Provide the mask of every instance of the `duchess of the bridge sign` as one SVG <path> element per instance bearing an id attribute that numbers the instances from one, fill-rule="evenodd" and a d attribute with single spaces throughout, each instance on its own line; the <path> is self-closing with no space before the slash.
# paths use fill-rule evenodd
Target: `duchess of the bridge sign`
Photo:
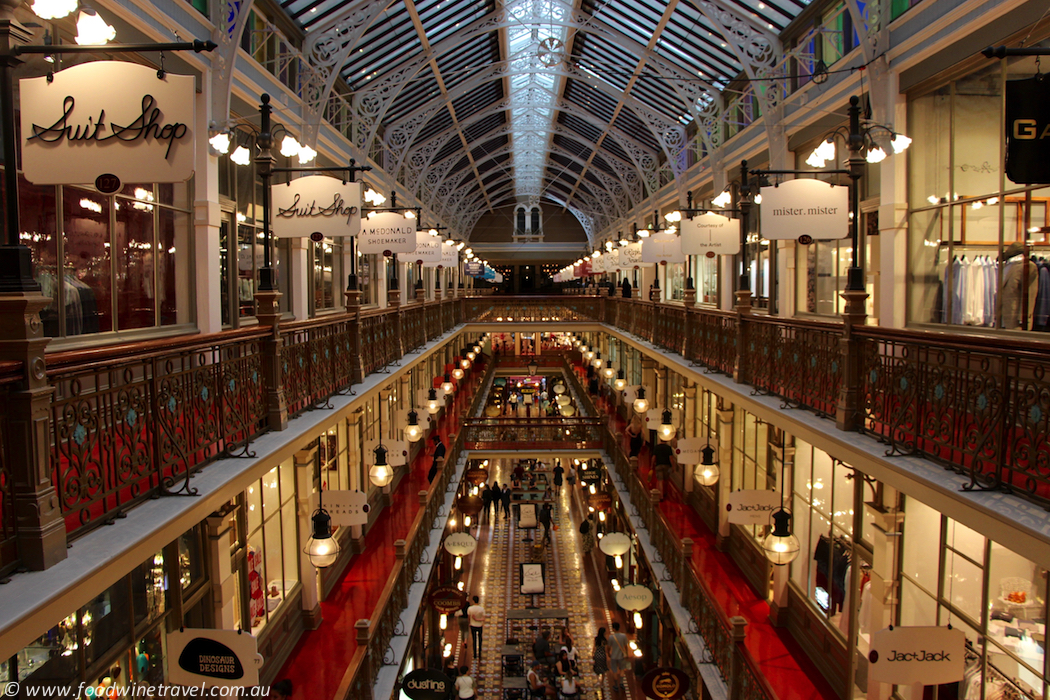
<path id="1" fill-rule="evenodd" d="M 195 81 L 193 77 L 167 73 L 160 79 L 155 69 L 133 63 L 114 61 L 96 61 L 75 66 L 55 73 L 50 83 L 47 77 L 20 79 L 22 166 L 26 179 L 35 184 L 92 184 L 100 174 L 113 174 L 125 182 L 182 182 L 194 174 L 194 155 Z"/>

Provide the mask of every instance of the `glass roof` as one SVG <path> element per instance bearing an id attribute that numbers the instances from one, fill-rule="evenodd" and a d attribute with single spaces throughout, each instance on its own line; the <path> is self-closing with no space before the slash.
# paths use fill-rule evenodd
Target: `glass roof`
<path id="1" fill-rule="evenodd" d="M 304 30 L 306 55 L 321 56 L 341 78 L 335 89 L 352 111 L 356 146 L 384 154 L 380 164 L 439 213 L 472 225 L 483 210 L 517 201 L 551 201 L 591 220 L 583 224 L 588 231 L 649 195 L 661 164 L 685 162 L 679 149 L 682 135 L 696 133 L 692 122 L 732 97 L 719 95 L 730 83 L 773 65 L 782 55 L 778 34 L 808 6 L 810 0 L 501 0 L 280 0 L 281 8 Z"/>

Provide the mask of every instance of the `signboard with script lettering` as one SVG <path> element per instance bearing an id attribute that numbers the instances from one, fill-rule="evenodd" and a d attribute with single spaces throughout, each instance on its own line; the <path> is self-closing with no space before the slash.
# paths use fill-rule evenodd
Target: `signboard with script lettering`
<path id="1" fill-rule="evenodd" d="M 458 589 L 455 585 L 449 584 L 442 584 L 434 588 L 430 595 L 430 604 L 437 612 L 447 614 L 453 614 L 461 609 L 466 601 L 466 595 Z"/>
<path id="2" fill-rule="evenodd" d="M 680 223 L 682 252 L 687 255 L 704 255 L 711 253 L 726 255 L 734 255 L 740 252 L 740 221 L 714 213 L 705 213 L 690 219 L 683 219 Z"/>
<path id="3" fill-rule="evenodd" d="M 183 629 L 169 632 L 167 638 L 168 682 L 180 685 L 218 687 L 253 686 L 259 684 L 259 671 L 263 662 L 263 656 L 257 651 L 257 639 L 249 633 L 236 630 L 208 629 Z"/>
<path id="4" fill-rule="evenodd" d="M 591 270 L 593 274 L 598 274 L 606 272 L 607 259 L 605 255 L 603 255 L 596 258 L 592 258 L 591 263 Z"/>
<path id="5" fill-rule="evenodd" d="M 401 690 L 411 700 L 449 700 L 454 689 L 454 681 L 445 674 L 435 670 L 417 669 L 405 675 L 401 683 Z"/>
<path id="6" fill-rule="evenodd" d="M 641 244 L 642 258 L 642 263 L 680 263 L 685 261 L 685 257 L 681 247 L 681 240 L 677 235 L 668 233 L 658 233 L 642 240 Z"/>
<path id="7" fill-rule="evenodd" d="M 849 231 L 849 220 L 848 187 L 836 186 L 814 179 L 798 179 L 786 181 L 777 186 L 761 187 L 761 232 L 763 237 L 770 240 L 795 240 L 803 233 L 815 240 L 829 240 L 845 238 Z"/>
<path id="8" fill-rule="evenodd" d="M 440 237 L 432 236 L 427 231 L 418 231 L 416 235 L 416 246 L 411 258 L 415 261 L 432 267 L 442 263 L 442 253 L 444 248 L 450 248 L 455 252 L 454 247 L 445 245 Z"/>
<path id="9" fill-rule="evenodd" d="M 22 166 L 26 179 L 35 184 L 92 184 L 100 174 L 113 174 L 125 182 L 182 182 L 193 176 L 195 159 L 195 77 L 169 73 L 159 79 L 155 68 L 125 61 L 95 61 L 77 65 L 48 76 L 20 79 Z"/>
<path id="10" fill-rule="evenodd" d="M 642 263 L 642 244 L 639 242 L 633 242 L 619 249 L 620 253 L 619 258 L 621 270 L 632 270 Z"/>
<path id="11" fill-rule="evenodd" d="M 382 212 L 362 219 L 358 248 L 362 254 L 387 254 L 410 253 L 414 251 L 416 246 L 416 225 L 417 219 L 408 219 L 398 212 Z"/>
<path id="12" fill-rule="evenodd" d="M 725 507 L 728 513 L 728 522 L 743 525 L 767 525 L 771 523 L 770 517 L 773 511 L 781 506 L 780 492 L 768 490 L 739 490 L 730 494 L 726 501 Z"/>
<path id="13" fill-rule="evenodd" d="M 323 494 L 323 504 L 325 509 L 331 517 L 333 526 L 362 526 L 367 524 L 370 507 L 367 501 L 367 496 L 364 492 L 351 490 L 325 490 Z"/>
<path id="14" fill-rule="evenodd" d="M 278 237 L 307 237 L 316 232 L 326 237 L 357 236 L 361 229 L 361 182 L 346 182 L 330 176 L 316 175 L 299 178 L 288 183 L 272 187 L 273 209 L 273 234 Z"/>
<path id="15" fill-rule="evenodd" d="M 686 694 L 690 687 L 689 677 L 679 669 L 669 667 L 663 668 L 658 667 L 645 674 L 642 679 L 642 690 L 645 697 L 657 700 L 676 700 Z"/>
<path id="16" fill-rule="evenodd" d="M 646 586 L 636 584 L 624 585 L 620 590 L 616 592 L 615 599 L 618 606 L 624 610 L 633 611 L 638 611 L 646 609 L 653 603 L 654 597 L 652 591 Z"/>
<path id="17" fill-rule="evenodd" d="M 938 685 L 962 680 L 965 668 L 965 633 L 960 629 L 951 629 L 944 627 L 922 626 L 886 628 L 874 634 L 868 657 L 869 678 L 876 681 L 901 685 L 920 683 L 924 685 Z"/>

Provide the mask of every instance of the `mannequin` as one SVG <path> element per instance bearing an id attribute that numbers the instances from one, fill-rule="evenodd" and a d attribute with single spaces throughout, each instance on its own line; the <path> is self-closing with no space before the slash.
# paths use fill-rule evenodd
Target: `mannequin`
<path id="1" fill-rule="evenodd" d="M 1004 251 L 1002 258 L 1004 265 L 1002 288 L 1002 324 L 1005 329 L 1032 329 L 1038 287 L 1039 267 L 1024 255 L 1024 248 L 1022 243 L 1013 243 Z M 1022 290 L 1027 290 L 1027 305 Z M 1021 318 L 1025 311 L 1027 318 Z"/>

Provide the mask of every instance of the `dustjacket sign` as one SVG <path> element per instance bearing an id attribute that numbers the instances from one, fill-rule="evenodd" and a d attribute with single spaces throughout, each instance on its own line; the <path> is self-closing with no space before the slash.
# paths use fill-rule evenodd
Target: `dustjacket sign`
<path id="1" fill-rule="evenodd" d="M 357 236 L 361 229 L 361 182 L 346 182 L 330 176 L 314 175 L 272 187 L 273 209 L 273 234 L 278 237 L 307 237 L 316 232 L 325 237 Z"/>
<path id="2" fill-rule="evenodd" d="M 828 240 L 845 238 L 849 230 L 849 220 L 848 187 L 836 186 L 814 179 L 797 179 L 784 182 L 777 186 L 761 187 L 761 236 L 771 240 L 795 240 L 802 234 L 807 234 L 814 240 Z"/>
<path id="3" fill-rule="evenodd" d="M 927 685 L 938 685 L 962 680 L 964 673 L 965 636 L 963 630 L 929 626 L 886 628 L 874 634 L 868 658 L 869 678 L 880 682 L 904 685 L 916 683 Z"/>
<path id="4" fill-rule="evenodd" d="M 466 595 L 453 584 L 443 584 L 434 588 L 430 595 L 430 605 L 439 613 L 452 614 L 460 610 L 466 601 Z"/>
<path id="5" fill-rule="evenodd" d="M 202 684 L 212 687 L 235 686 L 254 686 L 259 684 L 259 670 L 263 662 L 263 656 L 257 651 L 257 639 L 248 633 L 235 630 L 209 629 L 183 629 L 167 633 L 168 683 L 193 686 Z"/>
<path id="6" fill-rule="evenodd" d="M 1020 184 L 1050 183 L 1050 117 L 1046 113 L 1046 105 L 1050 97 L 1050 82 L 1040 77 L 1034 77 L 1029 79 L 1006 81 L 1006 175 L 1012 182 Z"/>
<path id="7" fill-rule="evenodd" d="M 454 688 L 454 681 L 445 674 L 435 670 L 416 669 L 403 677 L 401 685 L 402 692 L 411 700 L 448 700 Z"/>
<path id="8" fill-rule="evenodd" d="M 673 668 L 664 668 L 658 667 L 645 674 L 642 679 L 642 688 L 644 696 L 658 700 L 676 700 L 684 695 L 690 688 L 689 678 L 683 671 Z"/>
<path id="9" fill-rule="evenodd" d="M 641 255 L 643 263 L 680 263 L 685 262 L 685 256 L 682 251 L 681 240 L 677 235 L 668 233 L 657 233 L 643 240 L 641 244 Z"/>
<path id="10" fill-rule="evenodd" d="M 391 466 L 400 466 L 406 464 L 408 455 L 408 445 L 407 441 L 383 440 L 382 445 L 387 451 L 387 463 Z M 381 443 L 376 440 L 365 441 L 364 458 L 366 465 L 370 466 L 374 464 L 375 460 L 374 450 Z"/>
<path id="11" fill-rule="evenodd" d="M 128 62 L 114 61 L 96 61 L 78 65 L 55 73 L 52 80 L 45 76 L 20 80 L 22 165 L 27 181 L 38 184 L 92 184 L 100 174 L 113 174 L 125 182 L 180 182 L 188 180 L 194 172 L 195 77 L 166 73 L 164 78 L 158 78 L 156 69 Z"/>
<path id="12" fill-rule="evenodd" d="M 434 267 L 442 263 L 442 248 L 452 248 L 454 247 L 444 245 L 442 239 L 436 236 L 431 236 L 427 231 L 418 231 L 416 235 L 416 242 L 415 249 L 411 256 L 413 260 L 426 266 Z"/>
<path id="13" fill-rule="evenodd" d="M 734 255 L 740 252 L 740 221 L 714 213 L 705 213 L 689 219 L 683 218 L 680 223 L 682 252 L 686 255 L 705 255 L 709 253 L 727 255 Z"/>
<path id="14" fill-rule="evenodd" d="M 333 526 L 362 526 L 367 524 L 370 507 L 367 501 L 367 496 L 364 492 L 353 490 L 324 490 L 323 495 L 323 506 L 331 517 Z"/>
<path id="15" fill-rule="evenodd" d="M 731 493 L 727 499 L 725 507 L 728 513 L 728 522 L 732 524 L 753 525 L 767 525 L 771 523 L 770 516 L 775 509 L 779 508 L 781 501 L 779 492 L 768 490 L 740 490 Z"/>
<path id="16" fill-rule="evenodd" d="M 621 270 L 632 270 L 642 262 L 642 244 L 639 242 L 633 242 L 619 249 L 620 255 L 619 257 Z"/>
<path id="17" fill-rule="evenodd" d="M 690 438 L 679 438 L 676 444 L 675 449 L 676 460 L 680 464 L 696 465 L 701 463 L 704 453 L 705 448 L 709 447 L 715 450 L 713 454 L 717 454 L 717 442 L 714 438 L 698 437 Z"/>
<path id="18" fill-rule="evenodd" d="M 652 591 L 646 586 L 636 584 L 624 585 L 616 592 L 615 599 L 618 606 L 624 610 L 633 611 L 638 611 L 646 609 L 653 603 L 654 597 Z"/>
<path id="19" fill-rule="evenodd" d="M 398 212 L 380 212 L 372 216 L 363 218 L 361 224 L 361 233 L 359 237 L 359 249 L 362 254 L 385 254 L 411 253 L 416 247 L 416 219 L 408 219 Z"/>

